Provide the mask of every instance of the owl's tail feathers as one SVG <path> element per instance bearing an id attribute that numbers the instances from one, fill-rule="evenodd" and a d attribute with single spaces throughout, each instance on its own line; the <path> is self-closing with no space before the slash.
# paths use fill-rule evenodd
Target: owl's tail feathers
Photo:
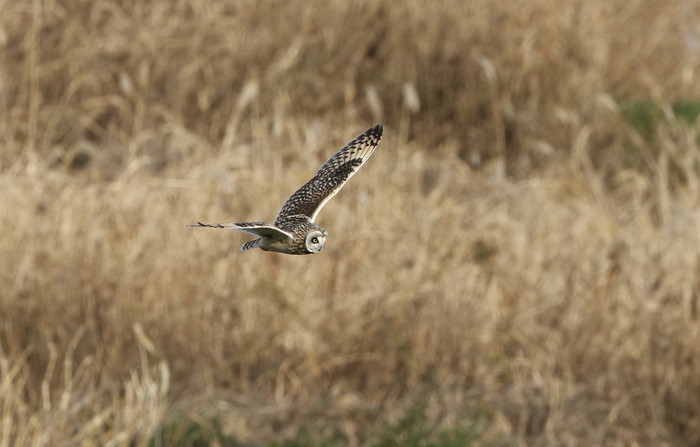
<path id="1" fill-rule="evenodd" d="M 206 224 L 199 222 L 196 223 L 198 224 L 187 225 L 187 227 L 199 227 L 220 228 L 224 228 L 237 229 L 236 225 L 232 223 L 224 223 Z"/>
<path id="2" fill-rule="evenodd" d="M 257 238 L 244 243 L 240 248 L 240 250 L 243 251 L 248 250 L 262 246 L 262 238 Z"/>

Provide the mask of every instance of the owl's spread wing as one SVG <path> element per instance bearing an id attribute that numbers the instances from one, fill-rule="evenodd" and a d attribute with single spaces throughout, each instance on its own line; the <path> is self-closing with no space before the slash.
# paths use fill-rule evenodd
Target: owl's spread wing
<path id="1" fill-rule="evenodd" d="M 376 148 L 382 135 L 383 127 L 379 124 L 355 138 L 326 161 L 316 173 L 313 178 L 292 194 L 282 207 L 275 221 L 276 226 L 290 216 L 299 215 L 305 215 L 313 222 L 321 209 L 343 186 L 367 160 L 372 154 Z"/>
<path id="2" fill-rule="evenodd" d="M 283 240 L 293 238 L 292 234 L 277 227 L 263 222 L 247 222 L 225 223 L 206 224 L 199 222 L 195 225 L 188 225 L 188 227 L 205 227 L 225 229 L 234 229 L 258 236 L 263 237 L 270 237 L 279 240 Z"/>

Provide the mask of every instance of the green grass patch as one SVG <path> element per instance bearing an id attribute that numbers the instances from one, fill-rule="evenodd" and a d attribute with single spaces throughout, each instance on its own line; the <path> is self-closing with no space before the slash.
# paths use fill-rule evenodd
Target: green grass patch
<path id="1" fill-rule="evenodd" d="M 387 428 L 386 432 L 371 446 L 376 447 L 468 447 L 480 439 L 488 420 L 484 416 L 476 415 L 461 421 L 453 427 L 436 431 L 431 426 L 425 414 L 424 408 L 417 408 L 408 412 L 406 416 L 395 425 Z"/>
<path id="2" fill-rule="evenodd" d="M 249 447 L 249 445 L 237 441 L 234 437 L 224 434 L 218 419 L 214 418 L 201 422 L 190 420 L 181 420 L 173 422 L 161 428 L 158 432 L 151 440 L 148 447 L 208 447 L 214 445 L 222 447 Z"/>
<path id="3" fill-rule="evenodd" d="M 630 125 L 644 138 L 649 141 L 655 136 L 658 125 L 667 121 L 666 117 L 661 106 L 658 102 L 647 99 L 641 99 L 623 103 L 622 108 L 622 115 L 625 121 Z M 671 110 L 675 118 L 689 125 L 694 125 L 700 115 L 700 101 L 685 100 L 675 102 L 671 104 Z"/>
<path id="4" fill-rule="evenodd" d="M 505 446 L 506 442 L 484 443 L 483 435 L 491 420 L 482 412 L 471 412 L 448 428 L 435 428 L 426 416 L 425 407 L 421 406 L 408 411 L 404 417 L 394 424 L 387 424 L 384 428 L 380 428 L 378 434 L 368 443 L 373 447 L 469 447 L 478 441 L 480 445 Z M 185 420 L 175 421 L 163 427 L 151 441 L 149 447 L 171 446 L 178 447 L 204 447 L 214 445 L 225 447 L 250 447 L 250 444 L 240 442 L 232 436 L 223 433 L 218 419 L 210 419 L 204 422 Z M 320 438 L 310 432 L 306 431 L 294 439 L 271 443 L 268 447 L 338 447 L 345 446 L 349 443 L 339 434 Z"/>
<path id="5" fill-rule="evenodd" d="M 680 119 L 693 126 L 697 121 L 698 116 L 700 116 L 700 101 L 680 101 L 672 104 L 672 109 L 675 116 Z"/>
<path id="6" fill-rule="evenodd" d="M 647 141 L 651 140 L 655 135 L 658 124 L 664 120 L 664 114 L 662 109 L 656 102 L 649 100 L 637 100 L 622 106 L 622 115 L 625 121 L 630 125 Z"/>
<path id="7" fill-rule="evenodd" d="M 621 160 L 623 167 L 636 169 L 642 172 L 649 172 L 649 158 L 656 159 L 661 149 L 656 139 L 657 129 L 661 126 L 675 123 L 692 127 L 697 125 L 700 114 L 700 101 L 687 100 L 674 102 L 669 107 L 670 113 L 665 113 L 661 103 L 647 99 L 622 102 L 622 115 L 625 122 L 640 136 L 646 141 L 646 148 L 640 148 L 638 143 L 631 140 L 625 141 L 622 146 Z M 673 174 L 680 182 L 684 182 L 682 173 L 675 170 Z M 643 149 L 647 154 L 641 153 Z"/>

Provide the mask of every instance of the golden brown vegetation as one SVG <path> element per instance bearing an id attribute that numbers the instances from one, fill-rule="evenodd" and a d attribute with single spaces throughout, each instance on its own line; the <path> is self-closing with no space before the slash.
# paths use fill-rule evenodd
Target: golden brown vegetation
<path id="1" fill-rule="evenodd" d="M 700 161 L 694 100 L 700 99 L 700 11 L 694 1 L 410 1 L 398 2 L 33 0 L 0 3 L 0 229 L 0 445 L 262 445 L 290 440 L 329 445 L 400 445 L 418 441 L 429 445 L 599 445 L 697 445 L 700 441 L 700 210 Z M 297 257 L 236 250 L 248 238 L 238 233 L 184 228 L 195 221 L 272 219 L 284 199 L 336 149 L 377 121 L 385 124 L 385 137 L 374 157 L 319 217 L 331 236 L 323 254 Z"/>

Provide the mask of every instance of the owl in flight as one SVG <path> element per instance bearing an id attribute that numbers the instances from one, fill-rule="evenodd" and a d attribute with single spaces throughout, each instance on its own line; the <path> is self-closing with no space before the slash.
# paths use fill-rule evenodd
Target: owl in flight
<path id="1" fill-rule="evenodd" d="M 384 128 L 379 124 L 355 138 L 325 162 L 312 178 L 289 197 L 282 207 L 273 224 L 261 222 L 244 222 L 205 224 L 199 222 L 189 227 L 205 227 L 240 230 L 259 237 L 241 245 L 241 251 L 259 247 L 263 250 L 296 255 L 314 254 L 320 252 L 324 247 L 327 237 L 327 230 L 314 222 L 321 209 L 363 165 L 376 149 Z"/>

